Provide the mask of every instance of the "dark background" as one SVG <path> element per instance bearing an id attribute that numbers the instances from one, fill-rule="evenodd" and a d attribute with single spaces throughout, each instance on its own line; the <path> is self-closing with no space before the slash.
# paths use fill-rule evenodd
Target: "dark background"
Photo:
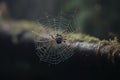
<path id="1" fill-rule="evenodd" d="M 25 42 L 21 42 L 18 44 L 14 44 L 11 40 L 11 36 L 6 34 L 1 33 L 0 36 L 0 61 L 1 71 L 0 69 L 1 80 L 15 79 L 16 80 L 68 80 L 98 80 L 119 79 L 120 70 L 119 65 L 118 63 L 114 64 L 110 62 L 105 59 L 101 59 L 100 61 L 94 61 L 97 59 L 88 58 L 84 59 L 84 58 L 78 56 L 80 55 L 75 55 L 71 58 L 62 63 L 55 65 L 48 64 L 43 62 L 39 62 L 39 58 L 36 55 L 33 41 Z M 38 21 L 42 23 L 43 21 L 47 22 L 47 20 L 44 16 L 52 16 L 53 18 L 58 16 L 62 14 L 66 19 L 71 21 L 71 24 L 73 27 L 77 32 L 81 32 L 94 36 L 98 37 L 101 39 L 107 39 L 112 38 L 107 34 L 110 32 L 114 33 L 112 34 L 117 34 L 117 35 L 119 39 L 120 13 L 120 4 L 119 6 L 120 1 L 118 0 L 4 0 L 6 3 L 8 7 L 10 18 L 14 20 L 31 20 Z M 21 37 L 22 34 L 17 37 Z"/>

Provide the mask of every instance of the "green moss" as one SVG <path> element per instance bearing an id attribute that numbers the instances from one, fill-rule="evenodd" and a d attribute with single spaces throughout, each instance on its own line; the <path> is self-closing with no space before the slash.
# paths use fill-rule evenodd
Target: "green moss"
<path id="1" fill-rule="evenodd" d="M 92 37 L 91 36 L 80 33 L 70 33 L 68 34 L 67 35 L 68 39 L 75 42 L 76 41 L 83 41 L 92 42 L 96 42 L 100 41 L 98 38 Z"/>

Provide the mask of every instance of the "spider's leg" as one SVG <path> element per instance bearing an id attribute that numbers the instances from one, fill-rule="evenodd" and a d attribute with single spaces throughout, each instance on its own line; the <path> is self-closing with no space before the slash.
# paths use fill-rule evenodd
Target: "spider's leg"
<path id="1" fill-rule="evenodd" d="M 40 35 L 40 34 L 34 31 L 31 32 L 34 33 L 36 35 Z"/>
<path id="2" fill-rule="evenodd" d="M 49 34 L 49 37 L 50 35 L 52 39 L 56 39 L 55 38 L 53 35 Z"/>

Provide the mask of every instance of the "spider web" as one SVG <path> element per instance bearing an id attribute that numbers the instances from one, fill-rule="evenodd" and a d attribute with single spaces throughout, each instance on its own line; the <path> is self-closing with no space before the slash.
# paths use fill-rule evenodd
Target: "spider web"
<path id="1" fill-rule="evenodd" d="M 71 21 L 68 17 L 68 19 L 63 16 L 66 15 L 61 12 L 60 15 L 56 16 L 46 16 L 42 19 L 39 19 L 39 22 L 46 26 L 48 26 L 53 28 L 57 31 L 58 30 L 62 30 L 60 29 L 64 30 L 62 29 L 66 30 L 64 32 L 68 33 L 69 32 L 74 32 L 75 30 L 72 26 L 72 19 Z"/>
<path id="2" fill-rule="evenodd" d="M 63 62 L 68 59 L 73 55 L 73 50 L 70 46 L 70 43 L 69 45 L 65 43 L 57 44 L 56 42 L 56 45 L 54 40 L 54 43 L 52 39 L 48 39 L 44 40 L 39 39 L 36 40 L 35 38 L 35 41 L 36 53 L 40 60 L 41 61 L 52 64 L 57 64 L 61 62 Z M 55 30 L 58 30 L 63 28 L 64 30 L 65 28 L 65 31 L 61 33 L 63 34 L 65 32 L 71 32 L 72 30 L 71 26 L 69 25 L 71 24 L 66 23 L 66 20 L 61 16 L 59 16 L 55 18 L 50 18 L 50 20 L 47 16 L 48 20 L 48 23 L 45 22 L 45 25 L 55 28 Z M 40 38 L 36 35 L 38 35 L 40 34 L 35 35 L 38 37 L 36 38 Z"/>
<path id="3" fill-rule="evenodd" d="M 57 64 L 64 61 L 69 58 L 73 55 L 73 50 L 74 49 L 70 48 L 71 47 L 65 44 L 59 45 L 54 45 L 49 42 L 45 42 L 44 45 L 42 42 L 43 46 L 41 48 L 41 43 L 37 43 L 37 49 L 36 47 L 37 53 L 36 51 L 37 56 L 41 59 L 39 60 L 42 61 L 52 64 Z"/>

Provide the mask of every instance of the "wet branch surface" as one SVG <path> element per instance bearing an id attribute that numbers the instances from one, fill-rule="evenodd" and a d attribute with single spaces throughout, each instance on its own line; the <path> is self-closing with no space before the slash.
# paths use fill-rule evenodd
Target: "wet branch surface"
<path id="1" fill-rule="evenodd" d="M 81 42 L 79 42 L 74 44 L 77 44 L 77 47 L 75 47 L 75 51 L 76 51 L 80 54 L 84 55 L 84 58 L 86 56 L 87 57 L 91 57 L 91 61 L 93 57 L 93 60 L 95 57 L 96 60 L 95 61 L 99 59 L 99 60 L 103 61 L 101 60 L 106 61 L 111 63 L 118 62 L 119 62 L 119 51 L 116 51 L 114 54 L 114 49 L 112 45 L 106 45 L 102 46 L 98 43 L 93 43 Z"/>

